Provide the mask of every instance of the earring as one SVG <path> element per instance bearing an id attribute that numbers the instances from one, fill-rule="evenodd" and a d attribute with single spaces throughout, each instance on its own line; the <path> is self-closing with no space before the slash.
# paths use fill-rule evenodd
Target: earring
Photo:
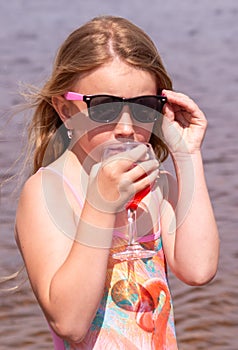
<path id="1" fill-rule="evenodd" d="M 73 130 L 69 129 L 67 129 L 67 134 L 69 139 L 71 140 L 73 135 Z"/>

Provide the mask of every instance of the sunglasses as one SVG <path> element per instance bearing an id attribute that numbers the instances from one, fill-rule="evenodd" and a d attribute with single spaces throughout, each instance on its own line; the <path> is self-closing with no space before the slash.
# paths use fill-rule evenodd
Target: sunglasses
<path id="1" fill-rule="evenodd" d="M 132 98 L 123 98 L 115 96 L 100 94 L 102 95 L 85 95 L 73 92 L 68 92 L 64 94 L 64 99 L 72 101 L 83 101 L 87 104 L 89 116 L 93 121 L 100 123 L 109 123 L 115 120 L 120 114 L 122 110 L 124 105 L 129 105 L 133 118 L 137 121 L 141 123 L 153 123 L 158 119 L 159 115 L 162 111 L 164 105 L 167 101 L 167 98 L 165 96 L 157 95 L 152 95 L 140 96 Z"/>

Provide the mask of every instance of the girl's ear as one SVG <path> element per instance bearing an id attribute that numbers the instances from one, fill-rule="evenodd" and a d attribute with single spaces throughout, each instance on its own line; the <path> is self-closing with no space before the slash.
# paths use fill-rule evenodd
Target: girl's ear
<path id="1" fill-rule="evenodd" d="M 52 103 L 54 108 L 57 112 L 59 116 L 65 125 L 66 125 L 68 120 L 71 116 L 70 113 L 70 109 L 68 101 L 65 100 L 63 96 L 53 96 L 52 99 Z"/>

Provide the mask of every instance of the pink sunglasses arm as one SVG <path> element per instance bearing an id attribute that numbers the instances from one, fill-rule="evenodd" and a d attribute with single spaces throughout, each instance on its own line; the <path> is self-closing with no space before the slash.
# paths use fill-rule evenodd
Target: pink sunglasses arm
<path id="1" fill-rule="evenodd" d="M 83 101 L 83 96 L 85 95 L 73 92 L 68 92 L 64 94 L 64 98 L 67 100 L 78 101 Z"/>

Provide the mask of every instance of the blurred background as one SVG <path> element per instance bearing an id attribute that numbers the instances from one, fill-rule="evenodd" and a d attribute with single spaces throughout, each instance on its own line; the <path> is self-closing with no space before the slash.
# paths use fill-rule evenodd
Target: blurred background
<path id="1" fill-rule="evenodd" d="M 11 0 L 1 2 L 0 9 L 0 182 L 15 174 L 15 178 L 1 187 L 0 216 L 0 277 L 17 271 L 23 265 L 14 240 L 14 218 L 18 194 L 14 192 L 18 181 L 20 168 L 15 166 L 14 162 L 22 153 L 25 120 L 21 113 L 9 120 L 7 111 L 20 101 L 18 93 L 20 83 L 27 83 L 39 86 L 48 76 L 58 47 L 70 32 L 95 16 L 103 14 L 119 15 L 128 18 L 147 32 L 155 42 L 160 52 L 166 67 L 174 82 L 174 88 L 191 96 L 206 114 L 209 125 L 203 148 L 204 161 L 208 186 L 213 204 L 221 238 L 221 253 L 218 273 L 214 280 L 205 287 L 188 287 L 171 275 L 170 281 L 174 302 L 177 333 L 179 349 L 186 350 L 208 349 L 233 350 L 237 349 L 238 310 L 237 294 L 238 282 L 238 245 L 237 241 L 238 205 L 238 179 L 237 175 L 238 145 L 237 133 L 238 129 L 237 103 L 238 89 L 238 2 L 234 0 L 199 1 L 183 0 L 178 1 L 144 0 L 107 0 L 103 1 L 91 0 L 85 1 L 73 0 L 66 2 L 62 0 L 52 1 Z M 52 349 L 51 337 L 47 325 L 31 291 L 29 284 L 25 283 L 17 293 L 0 293 L 0 349 L 22 349 L 27 350 Z"/>

